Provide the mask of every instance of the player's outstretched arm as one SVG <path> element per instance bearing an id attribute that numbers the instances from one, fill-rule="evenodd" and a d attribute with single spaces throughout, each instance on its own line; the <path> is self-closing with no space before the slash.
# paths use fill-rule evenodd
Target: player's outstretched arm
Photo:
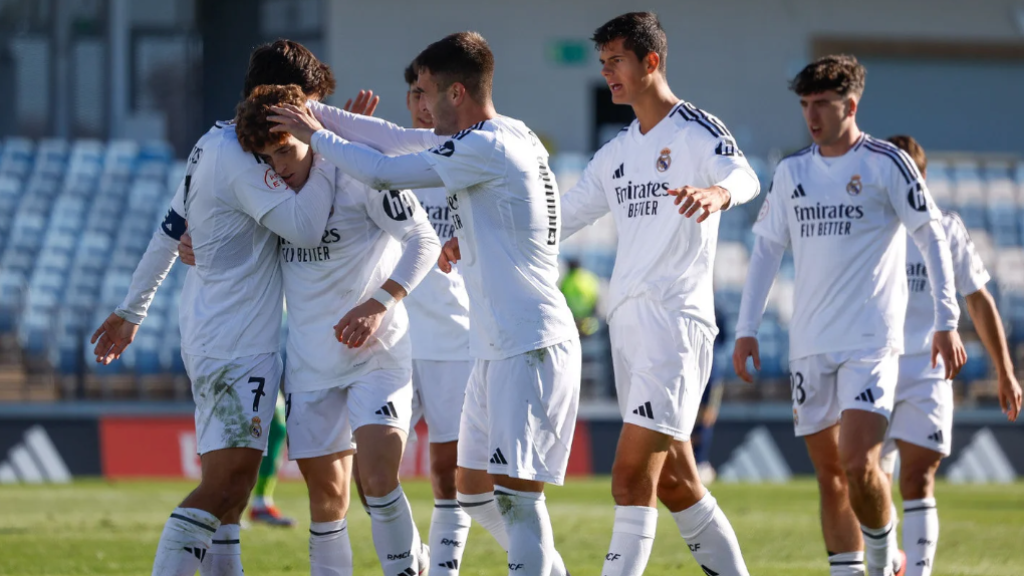
<path id="1" fill-rule="evenodd" d="M 311 100 L 308 105 L 313 114 L 326 128 L 350 141 L 366 145 L 388 155 L 397 155 L 417 153 L 442 144 L 447 138 L 434 134 L 433 130 L 419 129 L 408 129 L 382 119 L 350 112 Z M 357 106 L 365 97 L 362 90 L 356 100 Z M 371 97 L 373 92 L 367 92 Z"/>
<path id="2" fill-rule="evenodd" d="M 92 336 L 90 342 L 95 345 L 94 351 L 96 362 L 106 365 L 119 358 L 126 348 L 130 345 L 138 331 L 139 324 L 128 321 L 116 312 L 108 317 Z"/>
<path id="3" fill-rule="evenodd" d="M 610 211 L 607 199 L 599 178 L 594 174 L 599 169 L 598 164 L 602 158 L 600 151 L 587 166 L 577 183 L 560 198 L 562 222 L 561 227 L 561 240 L 568 238 L 583 228 L 592 224 Z"/>
<path id="4" fill-rule="evenodd" d="M 757 235 L 755 242 L 742 295 L 739 316 L 736 329 L 736 345 L 733 357 L 734 368 L 739 376 L 747 382 L 753 382 L 752 377 L 746 369 L 746 359 L 753 356 L 755 369 L 760 370 L 759 350 L 756 336 L 765 309 L 767 305 L 770 289 L 780 268 L 785 246 L 762 236 Z"/>
<path id="5" fill-rule="evenodd" d="M 990 356 L 996 369 L 1000 406 L 1010 421 L 1015 421 L 1020 413 L 1022 398 L 1021 388 L 1016 378 L 1003 327 L 996 304 L 990 293 L 983 287 L 979 290 L 966 296 L 967 310 L 977 330 L 979 336 Z"/>

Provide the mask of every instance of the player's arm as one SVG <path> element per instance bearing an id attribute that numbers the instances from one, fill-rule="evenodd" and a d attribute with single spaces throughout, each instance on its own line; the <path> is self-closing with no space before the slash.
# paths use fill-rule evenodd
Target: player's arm
<path id="1" fill-rule="evenodd" d="M 440 242 L 424 211 L 415 196 L 409 191 L 388 190 L 378 191 L 367 189 L 367 212 L 378 226 L 402 244 L 402 254 L 390 277 L 371 297 L 348 312 L 334 328 L 337 339 L 351 348 L 360 347 L 378 329 L 387 311 L 400 301 L 420 283 L 437 260 L 441 250 Z"/>
<path id="2" fill-rule="evenodd" d="M 108 364 L 118 358 L 133 340 L 161 283 L 166 277 L 178 256 L 177 244 L 186 227 L 185 219 L 180 214 L 184 212 L 183 201 L 183 187 L 180 185 L 162 224 L 154 233 L 147 248 L 133 274 L 132 281 L 125 299 L 92 335 L 91 343 L 95 344 L 94 352 L 97 363 Z"/>
<path id="3" fill-rule="evenodd" d="M 230 183 L 240 208 L 261 224 L 289 242 L 304 248 L 319 247 L 334 198 L 334 185 L 329 173 L 330 168 L 321 159 L 316 159 L 306 183 L 298 193 L 293 192 L 266 164 L 255 164 L 239 173 Z"/>
<path id="4" fill-rule="evenodd" d="M 397 155 L 417 153 L 442 144 L 447 138 L 436 135 L 432 130 L 405 128 L 382 119 L 369 116 L 356 114 L 315 101 L 310 101 L 306 104 L 323 126 L 330 131 L 342 136 L 349 141 L 367 145 L 387 155 Z"/>
<path id="5" fill-rule="evenodd" d="M 699 161 L 698 172 L 703 182 L 693 182 L 668 192 L 676 196 L 675 202 L 679 207 L 679 213 L 689 218 L 699 213 L 697 223 L 702 222 L 715 212 L 748 202 L 758 195 L 760 187 L 757 177 L 733 138 L 727 134 L 716 136 L 695 126 L 690 133 L 691 137 L 686 140 L 690 153 Z M 707 186 L 701 188 L 701 183 Z"/>
<path id="6" fill-rule="evenodd" d="M 943 220 L 950 247 L 956 290 L 965 296 L 968 312 L 983 343 L 996 369 L 1000 407 L 1012 422 L 1019 416 L 1021 405 L 1021 388 L 1015 377 L 1013 364 L 997 306 L 992 296 L 985 287 L 990 277 L 961 220 L 953 215 L 946 215 Z"/>
<path id="7" fill-rule="evenodd" d="M 561 232 L 561 239 L 566 239 L 585 227 L 590 225 L 610 211 L 607 198 L 597 173 L 599 169 L 596 165 L 601 157 L 600 152 L 589 162 L 578 182 L 560 198 L 562 223 Z"/>

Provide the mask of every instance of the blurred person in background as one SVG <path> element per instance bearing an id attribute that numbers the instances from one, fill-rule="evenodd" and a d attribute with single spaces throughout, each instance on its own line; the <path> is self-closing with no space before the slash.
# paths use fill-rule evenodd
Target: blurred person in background
<path id="1" fill-rule="evenodd" d="M 597 275 L 582 266 L 578 258 L 570 258 L 567 262 L 567 271 L 559 286 L 572 313 L 581 337 L 589 336 L 595 333 L 599 326 L 599 322 L 595 314 L 598 302 L 600 290 L 600 280 Z"/>
<path id="2" fill-rule="evenodd" d="M 908 238 L 906 264 L 909 298 L 904 327 L 905 338 L 904 353 L 899 360 L 899 377 L 887 439 L 882 451 L 882 467 L 893 482 L 897 453 L 900 461 L 899 489 L 903 502 L 903 546 L 907 556 L 906 576 L 927 576 L 932 573 L 939 534 L 939 520 L 934 490 L 936 472 L 943 458 L 950 455 L 952 444 L 954 402 L 952 384 L 941 361 L 933 365 L 929 354 L 933 332 L 933 305 L 926 262 L 914 242 Z M 964 223 L 956 213 L 943 211 L 941 222 L 949 242 L 956 290 L 966 299 L 968 313 L 995 367 L 1000 407 L 1011 422 L 1017 419 L 1021 406 L 1021 387 L 1017 381 L 999 313 L 993 298 L 985 286 L 991 278 L 969 235 Z M 911 157 L 923 177 L 927 178 L 927 157 L 924 150 L 912 136 L 898 135 L 887 139 Z"/>
<path id="3" fill-rule="evenodd" d="M 286 432 L 286 408 L 283 396 L 279 395 L 272 420 L 269 427 L 267 451 L 261 462 L 256 481 L 250 501 L 249 518 L 251 522 L 281 527 L 292 527 L 297 523 L 294 519 L 283 515 L 275 505 L 273 495 L 277 482 L 277 477 L 283 456 L 282 450 L 287 439 Z"/>

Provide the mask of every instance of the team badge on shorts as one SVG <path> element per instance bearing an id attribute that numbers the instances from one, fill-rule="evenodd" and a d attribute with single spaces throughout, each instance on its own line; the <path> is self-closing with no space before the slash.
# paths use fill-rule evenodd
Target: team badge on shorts
<path id="1" fill-rule="evenodd" d="M 656 162 L 656 167 L 659 172 L 664 172 L 668 170 L 671 164 L 671 151 L 668 147 L 661 150 L 660 155 Z"/>
<path id="2" fill-rule="evenodd" d="M 846 187 L 846 190 L 850 195 L 855 196 L 859 195 L 862 192 L 863 186 L 860 175 L 853 175 L 850 180 Z"/>
<path id="3" fill-rule="evenodd" d="M 261 419 L 257 416 L 254 416 L 251 421 L 249 431 L 252 436 L 257 439 L 261 437 L 263 431 L 261 423 Z"/>

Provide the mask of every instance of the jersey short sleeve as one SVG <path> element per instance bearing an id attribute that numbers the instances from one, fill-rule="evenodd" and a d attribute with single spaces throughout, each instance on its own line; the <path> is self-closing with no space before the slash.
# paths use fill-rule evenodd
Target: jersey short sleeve
<path id="1" fill-rule="evenodd" d="M 753 227 L 754 233 L 783 246 L 788 246 L 790 242 L 790 236 L 789 225 L 782 195 L 789 189 L 789 179 L 784 167 L 781 163 L 777 168 L 768 192 L 765 197 Z"/>
<path id="2" fill-rule="evenodd" d="M 230 183 L 231 189 L 240 209 L 260 223 L 263 217 L 274 208 L 295 193 L 269 165 L 253 161 L 252 165 L 238 172 Z"/>
<path id="3" fill-rule="evenodd" d="M 949 242 L 953 265 L 955 285 L 958 292 L 966 296 L 974 293 L 983 288 L 991 278 L 967 231 L 965 226 L 960 218 L 953 214 L 948 214 L 943 217 L 943 225 Z"/>
<path id="4" fill-rule="evenodd" d="M 884 152 L 893 160 L 888 191 L 891 202 L 898 216 L 909 232 L 913 232 L 930 221 L 941 219 L 941 214 L 932 198 L 925 182 L 912 159 L 903 151 L 893 146 Z"/>
<path id="5" fill-rule="evenodd" d="M 501 176 L 503 163 L 499 162 L 500 152 L 496 132 L 470 129 L 455 135 L 443 144 L 419 154 L 435 169 L 448 190 L 465 190 L 472 186 L 493 180 Z"/>
<path id="6" fill-rule="evenodd" d="M 430 225 L 426 214 L 415 195 L 410 190 L 373 190 L 369 187 L 363 186 L 366 196 L 366 205 L 367 213 L 377 226 L 396 239 L 400 241 L 404 238 L 419 225 Z"/>

